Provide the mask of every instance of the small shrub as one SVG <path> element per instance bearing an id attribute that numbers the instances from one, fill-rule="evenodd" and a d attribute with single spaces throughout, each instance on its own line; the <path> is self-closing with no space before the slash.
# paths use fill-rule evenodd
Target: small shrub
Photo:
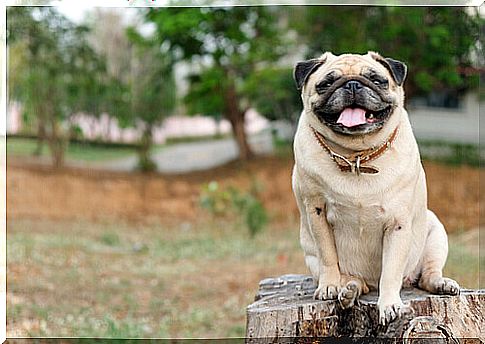
<path id="1" fill-rule="evenodd" d="M 251 237 L 253 237 L 262 230 L 268 221 L 268 216 L 263 204 L 257 197 L 261 190 L 261 185 L 254 180 L 249 191 L 241 191 L 234 187 L 230 187 L 226 190 L 222 190 L 217 182 L 213 181 L 204 186 L 199 199 L 199 203 L 201 207 L 207 210 L 214 216 L 224 217 L 234 215 L 245 225 Z"/>
<path id="2" fill-rule="evenodd" d="M 153 172 L 157 170 L 157 166 L 155 162 L 152 159 L 148 158 L 146 159 L 139 159 L 137 166 L 137 170 L 141 171 L 142 172 Z"/>
<path id="3" fill-rule="evenodd" d="M 103 233 L 100 239 L 103 244 L 110 246 L 115 246 L 120 244 L 120 239 L 117 233 L 110 232 L 107 232 Z"/>

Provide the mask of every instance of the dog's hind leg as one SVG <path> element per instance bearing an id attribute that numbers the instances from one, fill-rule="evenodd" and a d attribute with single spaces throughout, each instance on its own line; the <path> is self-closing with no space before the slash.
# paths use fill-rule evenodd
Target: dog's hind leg
<path id="1" fill-rule="evenodd" d="M 369 288 L 363 280 L 357 277 L 345 275 L 341 275 L 341 283 L 343 286 L 339 293 L 338 298 L 340 304 L 344 309 L 352 307 L 355 303 L 355 302 L 361 294 L 365 294 L 369 292 Z"/>
<path id="2" fill-rule="evenodd" d="M 459 294 L 460 288 L 457 282 L 449 278 L 444 278 L 442 275 L 442 270 L 445 264 L 448 252 L 448 244 L 447 235 L 443 226 L 439 220 L 433 212 L 428 209 L 427 216 L 427 220 L 429 231 L 425 246 L 424 252 L 420 264 L 421 270 L 420 268 L 421 275 L 418 284 L 419 287 L 432 293 L 441 294 L 455 295 Z"/>

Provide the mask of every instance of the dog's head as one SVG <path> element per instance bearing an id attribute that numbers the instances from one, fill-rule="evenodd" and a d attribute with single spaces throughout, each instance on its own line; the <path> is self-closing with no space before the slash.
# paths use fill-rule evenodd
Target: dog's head
<path id="1" fill-rule="evenodd" d="M 402 107 L 404 99 L 402 86 L 408 69 L 404 63 L 390 58 L 384 58 L 375 52 L 369 52 L 365 55 L 345 54 L 337 56 L 327 52 L 319 58 L 301 62 L 296 65 L 294 72 L 294 77 L 299 89 L 302 89 L 302 97 L 305 110 L 317 117 L 319 121 L 337 134 L 354 135 L 362 135 L 375 132 L 382 128 L 392 115 L 397 107 Z"/>

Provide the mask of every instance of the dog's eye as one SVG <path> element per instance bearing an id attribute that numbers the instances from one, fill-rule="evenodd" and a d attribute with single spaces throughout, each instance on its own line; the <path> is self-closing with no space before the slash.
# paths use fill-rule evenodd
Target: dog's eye
<path id="1" fill-rule="evenodd" d="M 322 93 L 327 89 L 332 86 L 334 81 L 328 80 L 324 80 L 316 85 L 316 89 L 317 93 L 321 94 Z"/>
<path id="2" fill-rule="evenodd" d="M 316 87 L 319 88 L 325 88 L 330 87 L 333 83 L 334 82 L 330 81 L 326 80 L 328 81 L 323 81 L 317 84 Z"/>
<path id="3" fill-rule="evenodd" d="M 378 78 L 374 78 L 371 80 L 374 85 L 381 87 L 387 87 L 388 81 L 384 79 Z"/>

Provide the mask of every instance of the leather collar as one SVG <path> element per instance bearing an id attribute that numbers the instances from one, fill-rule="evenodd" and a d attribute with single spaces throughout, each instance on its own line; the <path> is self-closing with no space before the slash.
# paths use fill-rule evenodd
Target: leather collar
<path id="1" fill-rule="evenodd" d="M 384 143 L 376 147 L 373 147 L 369 149 L 355 152 L 348 156 L 341 155 L 333 151 L 326 142 L 324 136 L 310 125 L 314 135 L 321 147 L 330 155 L 341 171 L 355 173 L 358 175 L 362 173 L 369 174 L 376 174 L 380 171 L 374 166 L 368 165 L 364 165 L 376 159 L 389 149 L 396 138 L 399 130 L 399 126 L 394 129 L 394 130 Z"/>

